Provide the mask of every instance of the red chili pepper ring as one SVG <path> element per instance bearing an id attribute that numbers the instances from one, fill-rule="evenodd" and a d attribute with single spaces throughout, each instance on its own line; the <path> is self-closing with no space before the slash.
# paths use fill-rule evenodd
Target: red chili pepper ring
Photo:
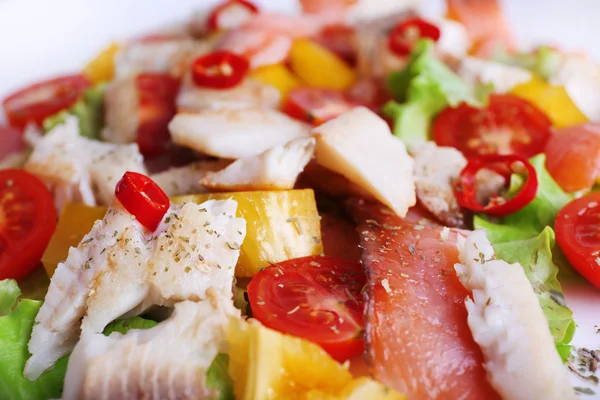
<path id="1" fill-rule="evenodd" d="M 249 62 L 244 57 L 228 51 L 215 51 L 206 55 L 197 58 L 192 65 L 192 76 L 194 83 L 198 86 L 215 89 L 228 89 L 234 87 L 240 83 L 246 75 L 249 69 Z"/>
<path id="2" fill-rule="evenodd" d="M 475 157 L 469 160 L 467 166 L 463 169 L 455 186 L 455 195 L 459 204 L 463 207 L 473 211 L 493 216 L 500 217 L 508 215 L 518 211 L 530 203 L 536 196 L 538 185 L 538 179 L 535 169 L 526 158 L 516 155 L 488 155 Z M 504 179 L 506 189 L 510 183 L 510 178 L 513 173 L 521 174 L 526 172 L 526 180 L 516 195 L 508 199 L 500 195 L 492 196 L 491 200 L 485 206 L 477 200 L 477 173 L 484 169 L 494 171 Z"/>
<path id="3" fill-rule="evenodd" d="M 138 222 L 151 231 L 155 231 L 170 206 L 170 200 L 163 190 L 150 178 L 140 173 L 128 171 L 117 184 L 115 191 L 116 198 L 120 201 L 124 208 L 136 218 Z"/>

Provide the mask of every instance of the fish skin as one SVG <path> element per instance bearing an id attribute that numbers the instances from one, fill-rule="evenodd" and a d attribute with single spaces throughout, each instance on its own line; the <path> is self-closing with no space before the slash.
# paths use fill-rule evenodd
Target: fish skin
<path id="1" fill-rule="evenodd" d="M 424 217 L 424 213 L 413 208 L 403 220 L 383 205 L 354 199 L 349 202 L 349 208 L 356 222 L 363 250 L 362 261 L 367 273 L 367 284 L 365 296 L 366 358 L 372 373 L 376 379 L 413 399 L 499 399 L 497 394 L 487 380 L 480 348 L 474 341 L 468 326 L 464 300 L 468 294 L 457 278 L 453 268 L 458 259 L 458 251 L 454 242 L 458 231 L 449 231 L 445 240 L 443 227 Z"/>

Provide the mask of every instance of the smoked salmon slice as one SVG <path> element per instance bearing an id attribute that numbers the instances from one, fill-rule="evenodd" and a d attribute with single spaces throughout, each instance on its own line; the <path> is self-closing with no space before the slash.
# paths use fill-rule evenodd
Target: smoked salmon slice
<path id="1" fill-rule="evenodd" d="M 375 378 L 398 391 L 406 394 L 408 399 L 462 399 L 491 400 L 500 398 L 487 381 L 480 347 L 474 342 L 467 323 L 467 313 L 464 302 L 469 294 L 459 281 L 454 270 L 454 264 L 459 262 L 455 241 L 457 234 L 424 217 L 424 213 L 413 208 L 405 218 L 401 218 L 382 205 L 354 199 L 349 201 L 349 208 L 356 221 L 363 253 L 362 259 L 367 275 L 365 307 L 366 341 L 366 360 Z"/>

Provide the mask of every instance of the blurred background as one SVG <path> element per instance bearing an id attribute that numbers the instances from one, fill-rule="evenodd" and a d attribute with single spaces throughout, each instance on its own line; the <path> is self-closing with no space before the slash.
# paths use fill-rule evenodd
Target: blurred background
<path id="1" fill-rule="evenodd" d="M 79 69 L 94 55 L 111 41 L 137 36 L 155 28 L 186 19 L 193 10 L 211 7 L 218 0 L 0 0 L 0 98 L 27 82 L 32 82 L 44 77 Z M 598 42 L 600 31 L 600 0 L 504 0 L 505 11 L 522 46 L 527 47 L 540 42 L 554 44 L 573 50 L 586 50 L 596 59 L 600 61 L 600 46 Z M 298 8 L 295 0 L 257 0 L 263 7 L 280 11 L 293 12 Z M 423 0 L 422 8 L 428 13 L 438 13 L 444 10 L 442 0 Z"/>

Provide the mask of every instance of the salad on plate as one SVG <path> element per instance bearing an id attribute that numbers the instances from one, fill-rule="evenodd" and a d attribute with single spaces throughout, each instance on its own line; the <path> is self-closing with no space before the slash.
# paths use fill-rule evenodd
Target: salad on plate
<path id="1" fill-rule="evenodd" d="M 80 70 L 29 85 L 2 99 L 6 122 L 0 133 L 0 399 L 354 399 L 496 399 L 517 400 L 594 398 L 599 391 L 600 321 L 579 316 L 600 306 L 600 67 L 587 55 L 543 44 L 527 50 L 518 46 L 496 0 L 448 0 L 445 16 L 423 13 L 418 1 L 301 0 L 302 14 L 275 14 L 247 0 L 225 0 L 215 7 L 192 14 L 187 22 L 109 45 Z"/>

